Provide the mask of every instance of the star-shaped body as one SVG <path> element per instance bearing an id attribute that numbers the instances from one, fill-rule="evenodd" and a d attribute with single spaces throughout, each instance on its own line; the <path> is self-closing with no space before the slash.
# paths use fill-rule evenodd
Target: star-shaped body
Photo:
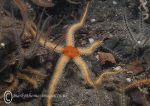
<path id="1" fill-rule="evenodd" d="M 74 33 L 79 29 L 83 27 L 88 11 L 89 5 L 90 5 L 90 1 L 89 0 L 85 9 L 84 13 L 79 22 L 72 25 L 70 27 L 67 32 L 66 37 L 66 44 L 65 46 L 61 46 L 51 42 L 47 41 L 45 45 L 45 39 L 44 37 L 40 37 L 39 42 L 42 45 L 46 47 L 51 50 L 53 50 L 57 53 L 61 54 L 61 55 L 55 68 L 54 73 L 50 82 L 48 91 L 48 95 L 47 104 L 48 106 L 52 106 L 52 98 L 55 92 L 55 90 L 61 75 L 62 74 L 65 67 L 67 63 L 72 59 L 79 68 L 83 76 L 86 83 L 94 87 L 94 89 L 97 85 L 101 84 L 104 79 L 112 75 L 115 75 L 121 72 L 122 71 L 111 72 L 109 71 L 104 73 L 96 78 L 96 80 L 92 80 L 90 72 L 90 70 L 86 64 L 86 63 L 81 57 L 82 55 L 86 55 L 87 56 L 92 54 L 96 48 L 98 48 L 103 42 L 100 40 L 95 41 L 93 44 L 88 47 L 84 48 L 79 47 L 75 47 L 74 41 Z M 27 14 L 24 14 L 24 19 L 26 27 L 26 30 L 30 32 L 33 36 L 36 36 L 37 32 L 36 34 L 37 29 L 35 24 L 30 20 L 26 20 Z M 18 3 L 19 6 L 18 7 L 22 8 L 22 6 Z M 17 1 L 21 1 L 19 0 L 14 0 Z M 23 10 L 22 13 L 23 14 Z"/>
<path id="2" fill-rule="evenodd" d="M 48 93 L 48 102 L 47 100 L 48 106 L 52 106 L 52 98 L 54 94 L 56 87 L 60 77 L 63 72 L 64 69 L 66 65 L 69 61 L 71 58 L 79 68 L 82 73 L 83 76 L 87 84 L 92 85 L 90 86 L 96 87 L 96 85 L 100 84 L 103 78 L 108 76 L 117 74 L 119 72 L 108 72 L 99 77 L 94 81 L 93 81 L 91 77 L 89 68 L 88 67 L 84 61 L 82 60 L 81 55 L 89 55 L 93 53 L 95 49 L 101 45 L 102 43 L 102 41 L 100 40 L 96 41 L 90 46 L 86 48 L 75 47 L 74 40 L 74 35 L 75 31 L 76 31 L 82 27 L 83 27 L 87 14 L 90 2 L 88 2 L 83 15 L 79 23 L 76 23 L 71 26 L 68 30 L 68 31 L 66 35 L 66 46 L 62 47 L 63 46 L 57 46 L 56 44 L 49 42 L 46 43 L 46 47 L 52 50 L 55 48 L 54 51 L 61 54 L 61 56 L 58 61 L 57 65 L 54 71 L 54 73 L 49 86 Z M 39 42 L 41 43 L 39 44 L 44 44 L 45 40 L 41 38 Z"/>

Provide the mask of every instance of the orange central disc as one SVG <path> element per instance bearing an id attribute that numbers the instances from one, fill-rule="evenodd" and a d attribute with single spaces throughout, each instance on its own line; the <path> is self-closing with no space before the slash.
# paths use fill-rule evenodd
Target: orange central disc
<path id="1" fill-rule="evenodd" d="M 79 53 L 78 49 L 71 46 L 66 46 L 63 51 L 64 55 L 69 56 L 67 57 L 73 58 L 79 55 Z"/>

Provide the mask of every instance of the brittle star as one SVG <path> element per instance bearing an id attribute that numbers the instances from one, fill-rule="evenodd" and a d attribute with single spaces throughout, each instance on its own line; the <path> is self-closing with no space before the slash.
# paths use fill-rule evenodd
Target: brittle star
<path id="1" fill-rule="evenodd" d="M 86 82 L 88 84 L 96 88 L 96 86 L 101 84 L 103 79 L 109 76 L 117 74 L 121 72 L 122 71 L 110 72 L 106 72 L 99 76 L 98 77 L 97 79 L 93 81 L 90 74 L 90 70 L 86 64 L 86 62 L 84 62 L 80 56 L 82 55 L 86 55 L 87 56 L 93 53 L 95 49 L 102 45 L 103 41 L 99 40 L 95 41 L 93 44 L 86 48 L 76 47 L 75 46 L 74 39 L 74 35 L 77 30 L 83 27 L 84 24 L 87 16 L 89 6 L 91 1 L 88 1 L 87 5 L 85 9 L 84 13 L 79 22 L 72 25 L 69 28 L 66 35 L 66 46 L 61 46 L 48 41 L 47 41 L 45 45 L 45 38 L 41 37 L 40 36 L 39 43 L 42 45 L 50 49 L 50 50 L 54 50 L 57 54 L 58 53 L 62 54 L 58 61 L 58 62 L 54 71 L 54 73 L 49 85 L 48 94 L 48 98 L 47 102 L 48 106 L 52 106 L 52 96 L 54 95 L 57 84 L 62 73 L 67 63 L 72 59 L 78 66 L 81 71 Z M 37 26 L 34 23 L 29 20 L 27 20 L 26 23 L 28 27 L 26 28 L 29 29 L 32 35 L 34 36 L 36 35 L 36 31 L 37 29 L 35 28 L 33 28 Z M 26 16 L 28 15 L 26 14 L 25 14 Z M 32 27 L 33 25 L 34 27 Z"/>
<path id="2" fill-rule="evenodd" d="M 87 14 L 90 2 L 88 2 L 83 15 L 78 23 L 73 24 L 68 30 L 68 31 L 66 35 L 66 46 L 64 47 L 54 44 L 50 42 L 47 42 L 45 46 L 52 50 L 54 49 L 52 48 L 56 48 L 53 50 L 58 53 L 62 54 L 58 61 L 57 65 L 54 72 L 53 76 L 49 85 L 48 94 L 48 102 L 47 100 L 48 106 L 52 106 L 52 97 L 54 94 L 56 87 L 56 86 L 63 71 L 66 65 L 69 61 L 71 59 L 75 62 L 81 71 L 85 80 L 87 84 L 89 84 L 94 87 L 100 83 L 102 79 L 102 76 L 101 76 L 98 78 L 93 82 L 93 81 L 90 75 L 90 71 L 88 67 L 85 62 L 84 62 L 80 56 L 81 55 L 88 55 L 92 54 L 93 51 L 103 43 L 101 40 L 96 41 L 90 46 L 86 48 L 75 47 L 74 40 L 74 33 L 79 29 L 82 27 L 83 27 Z M 107 75 L 103 75 L 105 76 L 109 76 L 117 73 L 115 72 L 108 72 Z M 41 38 L 40 39 L 40 44 L 44 44 L 45 40 Z"/>

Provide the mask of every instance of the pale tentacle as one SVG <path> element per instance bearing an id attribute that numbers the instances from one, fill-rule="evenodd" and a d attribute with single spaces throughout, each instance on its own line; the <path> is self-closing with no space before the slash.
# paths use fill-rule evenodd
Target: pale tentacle
<path id="1" fill-rule="evenodd" d="M 48 106 L 52 106 L 52 96 L 54 95 L 56 87 L 58 83 L 59 79 L 60 78 L 64 68 L 69 60 L 69 57 L 68 57 L 64 55 L 62 55 L 58 61 L 56 68 L 54 72 L 54 74 L 49 85 L 48 94 L 48 98 L 47 102 Z"/>
<path id="2" fill-rule="evenodd" d="M 78 56 L 73 59 L 74 61 L 78 66 L 81 71 L 84 78 L 87 84 L 90 84 L 91 86 L 95 87 L 93 80 L 92 82 L 90 71 L 88 67 L 82 59 L 82 58 Z"/>
<path id="3" fill-rule="evenodd" d="M 85 11 L 79 22 L 74 24 L 71 26 L 70 27 L 68 30 L 67 34 L 66 37 L 67 35 L 66 41 L 67 45 L 72 46 L 74 46 L 74 33 L 79 29 L 82 27 L 83 27 L 85 21 L 87 16 L 89 6 L 90 2 L 88 2 L 87 7 L 86 5 Z"/>
<path id="4" fill-rule="evenodd" d="M 78 48 L 79 51 L 81 55 L 88 55 L 92 54 L 95 50 L 97 48 L 102 45 L 103 42 L 101 41 L 95 41 L 93 44 L 86 48 Z"/>
<path id="5" fill-rule="evenodd" d="M 38 86 L 37 81 L 31 78 L 26 75 L 19 72 L 17 72 L 16 75 L 18 78 L 24 80 L 28 82 L 35 88 L 39 87 Z"/>

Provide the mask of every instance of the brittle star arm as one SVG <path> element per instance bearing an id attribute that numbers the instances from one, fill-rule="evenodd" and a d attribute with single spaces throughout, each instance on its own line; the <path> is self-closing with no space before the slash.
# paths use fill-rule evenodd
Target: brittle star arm
<path id="1" fill-rule="evenodd" d="M 52 0 L 47 0 L 47 2 L 43 0 L 31 0 L 33 3 L 39 6 L 46 7 L 52 7 L 54 4 L 53 5 Z"/>
<path id="2" fill-rule="evenodd" d="M 118 74 L 122 72 L 121 70 L 112 72 L 108 71 L 103 73 L 103 74 L 98 76 L 94 81 L 92 81 L 90 71 L 88 68 L 88 67 L 84 61 L 83 61 L 81 57 L 77 56 L 79 57 L 75 57 L 74 60 L 74 62 L 77 64 L 81 71 L 83 75 L 83 77 L 84 77 L 86 82 L 95 88 L 96 88 L 101 85 L 103 80 L 105 80 L 105 79 L 110 77 L 111 76 Z"/>
<path id="3" fill-rule="evenodd" d="M 45 44 L 45 40 L 42 36 L 39 41 L 40 44 L 50 49 L 51 50 L 53 50 L 58 53 L 62 53 L 63 49 L 63 47 L 54 43 L 53 43 L 49 41 L 48 40 Z"/>
<path id="4" fill-rule="evenodd" d="M 128 91 L 130 89 L 140 86 L 145 84 L 149 84 L 150 83 L 150 79 L 142 79 L 144 80 L 140 80 L 133 82 L 124 88 L 124 91 Z"/>
<path id="5" fill-rule="evenodd" d="M 90 2 L 88 2 L 87 7 L 86 5 L 85 11 L 79 22 L 74 24 L 71 26 L 70 27 L 68 30 L 67 35 L 65 36 L 67 36 L 66 40 L 66 44 L 70 46 L 74 46 L 74 33 L 83 26 L 86 19 L 89 6 Z"/>
<path id="6" fill-rule="evenodd" d="M 37 81 L 33 79 L 26 75 L 19 72 L 16 73 L 17 78 L 24 80 L 28 82 L 35 88 L 39 87 L 38 86 Z"/>
<path id="7" fill-rule="evenodd" d="M 95 50 L 97 48 L 102 45 L 103 42 L 99 40 L 100 41 L 96 41 L 88 47 L 86 48 L 78 48 L 79 51 L 81 55 L 88 55 L 92 54 Z"/>
<path id="8" fill-rule="evenodd" d="M 34 69 L 30 67 L 26 67 L 28 68 L 24 71 L 27 72 L 36 76 L 47 77 L 47 75 L 42 73 L 41 71 Z"/>
<path id="9" fill-rule="evenodd" d="M 60 78 L 62 73 L 64 69 L 64 68 L 68 62 L 69 61 L 69 57 L 68 57 L 64 55 L 62 55 L 59 59 L 55 70 L 53 76 L 49 85 L 48 92 L 48 98 L 47 102 L 48 106 L 52 106 L 52 96 L 54 95 L 56 87 L 58 83 L 59 79 Z"/>
<path id="10" fill-rule="evenodd" d="M 89 84 L 94 87 L 95 86 L 94 83 L 91 78 L 90 70 L 89 70 L 87 65 L 85 63 L 80 56 L 78 56 L 73 59 L 73 60 L 77 65 L 81 71 L 84 78 L 87 84 Z"/>
<path id="11" fill-rule="evenodd" d="M 95 87 L 96 85 L 97 87 L 102 84 L 103 81 L 111 76 L 118 74 L 124 71 L 120 70 L 116 70 L 118 71 L 107 71 L 103 73 L 96 78 L 94 82 L 95 83 Z"/>
<path id="12" fill-rule="evenodd" d="M 22 2 L 24 1 L 18 0 L 13 0 L 15 4 L 16 4 L 20 11 L 24 22 L 25 22 L 25 30 L 28 30 L 32 35 L 36 35 L 37 27 L 36 29 L 36 24 L 32 21 L 28 19 L 28 13 L 27 6 Z"/>
<path id="13" fill-rule="evenodd" d="M 63 47 L 49 41 L 48 40 L 45 44 L 45 38 L 44 37 L 40 37 L 39 42 L 42 46 L 45 46 L 51 50 L 53 50 L 58 53 L 62 53 L 63 49 Z M 28 29 L 33 36 L 35 37 L 37 33 L 36 32 L 37 29 L 35 24 L 33 24 L 35 23 L 31 21 L 31 23 L 29 23 L 28 27 L 29 25 Z M 43 33 L 39 33 L 43 35 L 45 34 Z"/>
<path id="14" fill-rule="evenodd" d="M 9 88 L 6 88 L 6 91 L 11 91 L 11 92 L 15 90 L 16 89 L 18 85 L 18 81 L 14 75 L 10 75 L 12 76 L 12 80 L 14 80 L 10 83 L 12 84 L 7 87 Z M 4 98 L 4 95 L 0 95 L 0 100 Z"/>
<path id="15" fill-rule="evenodd" d="M 18 85 L 18 80 L 14 77 L 12 84 L 7 88 L 7 92 L 8 90 L 11 91 L 12 91 L 16 89 Z"/>
<path id="16" fill-rule="evenodd" d="M 20 0 L 13 0 L 15 4 L 16 4 L 20 11 L 23 19 L 25 22 L 28 20 L 28 14 L 27 16 L 28 12 L 26 5 L 22 2 L 24 1 Z"/>

